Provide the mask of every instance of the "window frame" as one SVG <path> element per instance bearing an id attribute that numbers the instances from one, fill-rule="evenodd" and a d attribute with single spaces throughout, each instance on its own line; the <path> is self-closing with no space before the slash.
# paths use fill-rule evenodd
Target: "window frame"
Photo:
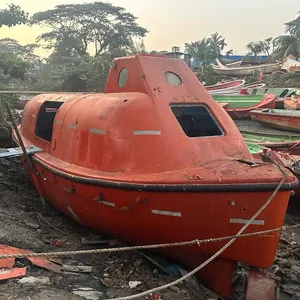
<path id="1" fill-rule="evenodd" d="M 186 137 L 191 139 L 206 138 L 213 138 L 226 136 L 226 132 L 223 127 L 212 112 L 208 105 L 207 105 L 204 103 L 196 103 L 198 104 L 190 103 L 170 103 L 169 107 L 177 123 L 182 131 Z M 172 107 L 203 107 L 205 108 L 215 124 L 219 129 L 221 133 L 221 134 L 216 135 L 200 136 L 189 136 L 187 135 L 172 109 Z"/>

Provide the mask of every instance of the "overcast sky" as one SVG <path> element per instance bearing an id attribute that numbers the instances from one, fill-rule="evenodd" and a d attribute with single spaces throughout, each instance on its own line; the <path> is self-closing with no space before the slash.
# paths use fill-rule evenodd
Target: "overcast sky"
<path id="1" fill-rule="evenodd" d="M 270 37 L 278 36 L 284 33 L 284 23 L 296 18 L 298 10 L 300 12 L 300 0 L 237 0 L 207 0 L 209 1 L 200 0 L 108 0 L 114 5 L 122 6 L 139 18 L 138 23 L 149 30 L 145 39 L 145 43 L 147 50 L 171 50 L 172 45 L 179 45 L 182 51 L 184 43 L 198 40 L 212 33 L 217 31 L 225 37 L 228 45 L 227 49 L 233 49 L 239 53 L 245 52 L 245 46 L 248 42 L 260 40 Z M 34 13 L 52 8 L 58 4 L 93 2 L 88 0 L 84 1 L 80 0 L 53 0 L 49 1 L 43 0 L 0 0 L 0 8 L 5 8 L 7 3 L 11 3 L 17 4 L 30 13 Z M 45 29 L 22 26 L 18 26 L 14 28 L 0 28 L 0 38 L 10 37 L 17 40 L 22 44 L 32 43 L 38 35 Z"/>

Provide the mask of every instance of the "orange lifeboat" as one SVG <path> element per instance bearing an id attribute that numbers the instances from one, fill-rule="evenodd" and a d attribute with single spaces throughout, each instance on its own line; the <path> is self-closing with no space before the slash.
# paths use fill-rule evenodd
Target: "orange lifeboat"
<path id="1" fill-rule="evenodd" d="M 26 146 L 34 145 L 44 150 L 32 156 L 33 165 L 39 175 L 38 180 L 45 198 L 64 213 L 84 225 L 105 233 L 132 245 L 167 243 L 234 235 L 254 215 L 270 196 L 283 176 L 277 166 L 265 162 L 256 166 L 239 131 L 225 110 L 211 98 L 206 90 L 183 61 L 159 56 L 137 55 L 114 60 L 108 79 L 104 94 L 42 94 L 31 99 L 25 107 L 20 132 Z M 223 296 L 230 295 L 231 276 L 239 261 L 256 267 L 267 268 L 273 264 L 280 236 L 277 232 L 266 235 L 239 238 L 224 252 L 198 274 L 214 290 Z M 269 206 L 249 226 L 246 233 L 272 229 L 282 226 L 290 193 L 299 184 L 294 175 L 288 171 L 288 176 Z M 188 268 L 194 268 L 225 245 L 226 240 L 198 246 L 168 248 L 158 251 Z"/>

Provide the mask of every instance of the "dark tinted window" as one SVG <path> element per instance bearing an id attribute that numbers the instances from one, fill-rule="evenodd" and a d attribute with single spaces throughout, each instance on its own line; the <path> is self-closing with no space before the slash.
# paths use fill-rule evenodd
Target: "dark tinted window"
<path id="1" fill-rule="evenodd" d="M 223 135 L 223 131 L 206 106 L 202 105 L 172 105 L 171 108 L 183 130 L 188 137 L 199 137 L 216 136 Z"/>
<path id="2" fill-rule="evenodd" d="M 42 105 L 39 111 L 36 125 L 35 134 L 39 137 L 50 142 L 51 142 L 52 137 L 53 125 L 54 119 L 58 109 L 65 102 L 45 101 Z"/>

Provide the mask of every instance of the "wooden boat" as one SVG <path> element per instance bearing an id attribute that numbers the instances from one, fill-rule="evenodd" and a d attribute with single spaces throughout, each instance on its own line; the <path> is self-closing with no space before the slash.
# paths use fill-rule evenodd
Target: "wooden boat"
<path id="1" fill-rule="evenodd" d="M 256 89 L 261 89 L 265 87 L 266 85 L 265 83 L 261 82 L 255 82 L 247 85 L 245 85 L 245 88 L 250 89 L 254 89 L 258 90 Z"/>
<path id="2" fill-rule="evenodd" d="M 300 96 L 294 96 L 293 94 L 293 96 L 285 98 L 284 101 L 284 108 L 287 110 L 299 110 L 300 108 Z"/>
<path id="3" fill-rule="evenodd" d="M 300 132 L 300 111 L 293 111 L 278 109 L 258 109 L 250 112 L 250 117 L 254 120 L 273 127 L 291 131 Z"/>
<path id="4" fill-rule="evenodd" d="M 284 70 L 288 72 L 299 72 L 300 70 L 300 61 L 298 61 L 292 56 L 288 56 L 283 60 L 283 64 L 281 68 L 281 70 Z"/>
<path id="5" fill-rule="evenodd" d="M 212 95 L 213 99 L 219 103 L 227 103 L 228 105 L 226 108 L 226 110 L 230 116 L 234 119 L 241 119 L 250 118 L 250 111 L 254 109 L 261 108 L 274 108 L 275 104 L 275 95 Z"/>
<path id="6" fill-rule="evenodd" d="M 247 144 L 255 144 L 263 146 L 271 149 L 277 151 L 287 152 L 293 155 L 300 155 L 300 134 L 295 132 L 269 127 L 271 128 L 266 127 L 261 123 L 251 120 L 234 120 L 235 123 Z"/>
<path id="7" fill-rule="evenodd" d="M 44 150 L 32 155 L 33 164 L 43 196 L 62 212 L 84 225 L 105 233 L 129 244 L 136 245 L 164 243 L 225 236 L 236 234 L 265 203 L 282 178 L 282 173 L 275 164 L 265 163 L 255 168 L 251 167 L 255 162 L 236 126 L 221 106 L 214 101 L 183 61 L 150 55 L 138 55 L 130 57 L 115 59 L 103 94 L 62 95 L 58 94 L 39 95 L 30 100 L 25 107 L 20 132 L 26 146 L 35 145 Z M 279 235 L 277 231 L 264 236 L 255 236 L 238 239 L 223 253 L 198 273 L 214 291 L 224 296 L 229 296 L 232 276 L 239 261 L 261 268 L 267 268 L 273 264 L 279 240 Z M 274 198 L 257 219 L 248 226 L 247 233 L 282 227 L 290 193 L 299 183 L 292 173 L 288 173 L 285 181 Z M 193 268 L 209 258 L 227 242 L 222 241 L 199 246 L 161 248 L 159 252 L 188 268 Z M 29 166 L 25 163 L 26 172 L 32 180 Z"/>
<path id="8" fill-rule="evenodd" d="M 223 94 L 234 93 L 234 92 L 238 93 L 239 90 L 244 86 L 245 82 L 245 80 L 238 80 L 234 81 L 224 83 L 208 86 L 205 87 L 208 92 L 213 95 L 216 94 Z"/>
<path id="9" fill-rule="evenodd" d="M 218 59 L 217 61 L 217 65 L 213 65 L 213 68 L 216 73 L 220 75 L 235 76 L 242 76 L 249 75 L 256 71 L 259 71 L 265 74 L 271 73 L 280 69 L 280 65 L 279 63 L 265 64 L 251 66 L 247 66 L 231 67 L 229 68 L 223 65 L 222 64 Z"/>

